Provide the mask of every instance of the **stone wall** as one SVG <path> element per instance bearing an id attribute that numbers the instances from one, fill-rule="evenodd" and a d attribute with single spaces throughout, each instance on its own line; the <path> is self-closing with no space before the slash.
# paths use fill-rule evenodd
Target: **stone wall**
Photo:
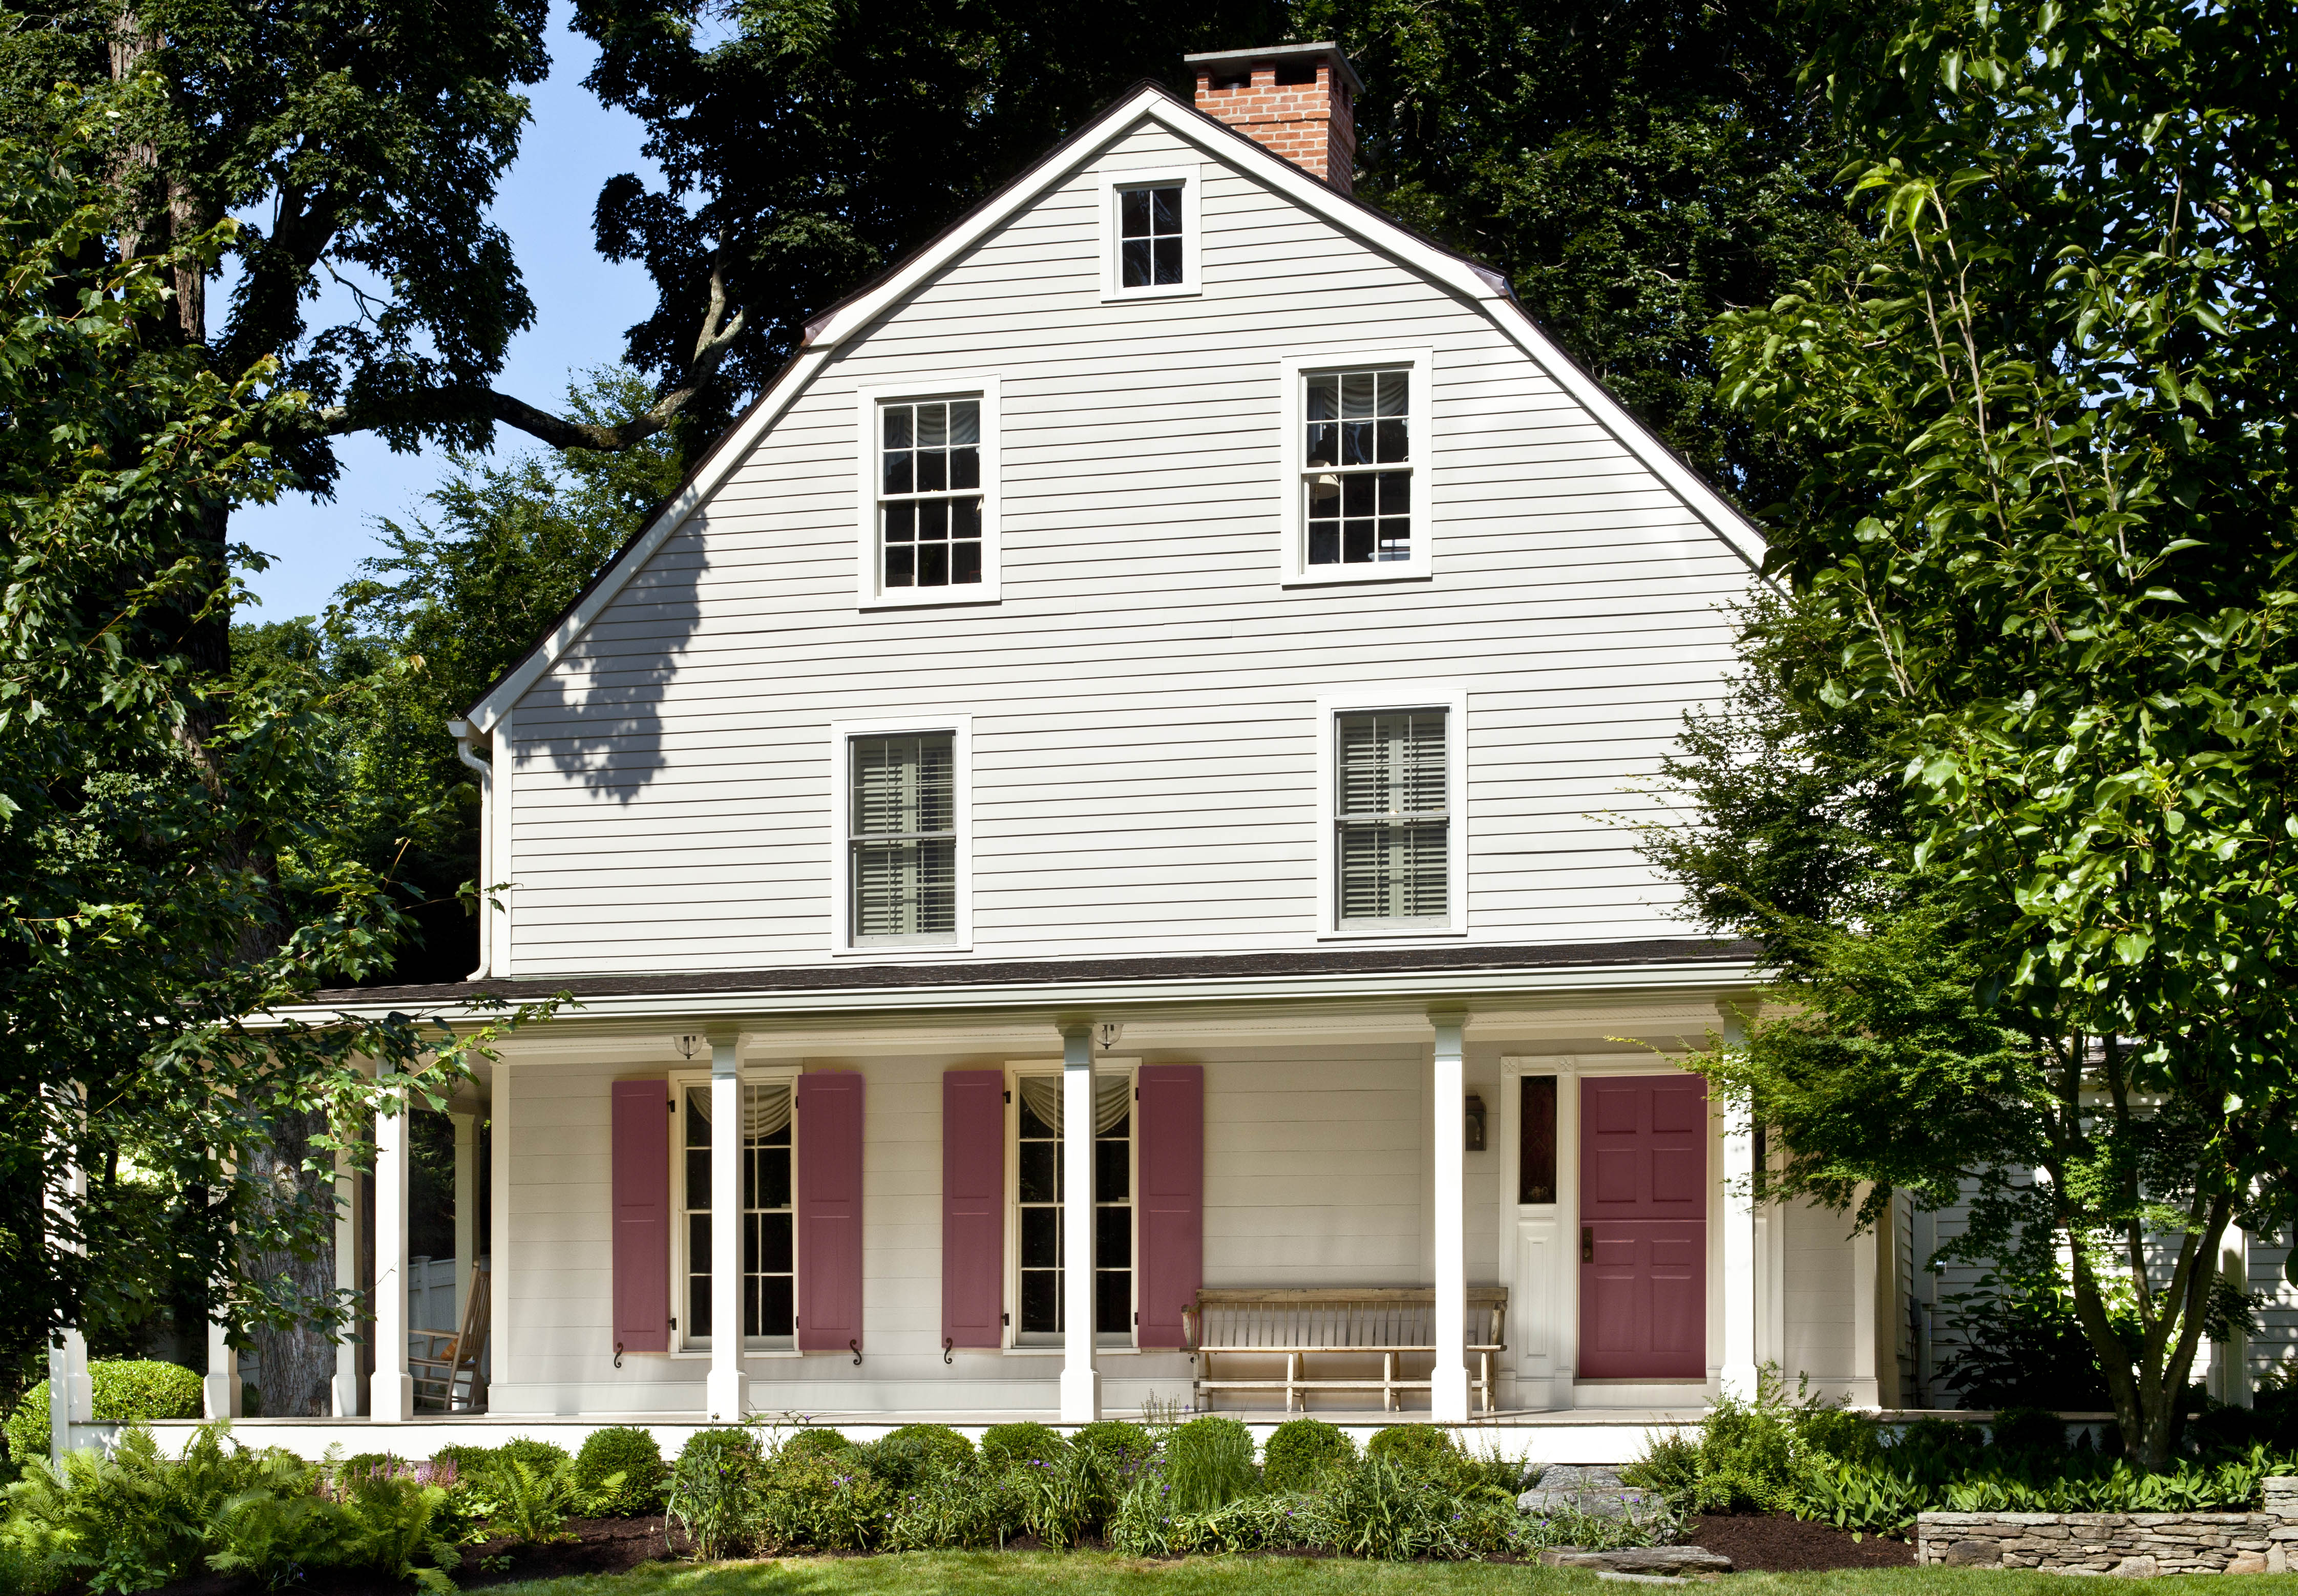
<path id="1" fill-rule="evenodd" d="M 2037 1568 L 2137 1576 L 2184 1573 L 2285 1573 L 2298 1566 L 2291 1550 L 2298 1542 L 2298 1478 L 2273 1477 L 2263 1482 L 2264 1510 L 2246 1513 L 2176 1513 L 2087 1514 L 1925 1512 L 1917 1520 L 1916 1561 L 1927 1565 Z"/>

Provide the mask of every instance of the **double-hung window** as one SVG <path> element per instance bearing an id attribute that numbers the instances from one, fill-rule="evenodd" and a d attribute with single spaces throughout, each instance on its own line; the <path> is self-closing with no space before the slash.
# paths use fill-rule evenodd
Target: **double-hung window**
<path id="1" fill-rule="evenodd" d="M 1026 1073 L 1014 1076 L 1014 1211 L 1018 1238 L 1014 1286 L 1016 1344 L 1049 1344 L 1062 1334 L 1066 1319 L 1064 1081 L 1061 1073 Z M 1095 1074 L 1094 1101 L 1095 1330 L 1097 1337 L 1129 1339 L 1134 1327 L 1132 1086 L 1129 1070 Z"/>
<path id="2" fill-rule="evenodd" d="M 957 779 L 955 733 L 946 731 L 850 737 L 848 868 L 850 935 L 856 944 L 955 938 L 957 927 Z"/>
<path id="3" fill-rule="evenodd" d="M 1325 720 L 1322 761 L 1327 791 L 1322 873 L 1327 900 L 1322 918 L 1329 933 L 1353 934 L 1450 932 L 1462 929 L 1464 818 L 1459 806 L 1463 781 L 1463 696 L 1449 690 L 1416 702 L 1409 698 L 1332 701 L 1319 707 Z"/>
<path id="4" fill-rule="evenodd" d="M 1286 519 L 1289 580 L 1302 582 L 1359 581 L 1428 574 L 1428 356 L 1409 354 L 1329 362 L 1286 361 Z"/>
<path id="5" fill-rule="evenodd" d="M 740 1214 L 734 1220 L 741 1228 L 740 1321 L 745 1344 L 769 1348 L 793 1345 L 796 1270 L 793 1208 L 793 1088 L 789 1081 L 745 1081 L 740 1085 Z M 686 1347 L 709 1346 L 714 1325 L 712 1227 L 718 1218 L 712 1208 L 712 1087 L 707 1080 L 686 1084 L 680 1096 L 682 1267 L 677 1311 Z"/>
<path id="6" fill-rule="evenodd" d="M 1121 170 L 1104 174 L 1103 297 L 1106 301 L 1192 295 L 1199 291 L 1199 175 L 1195 168 L 1182 167 L 1151 170 Z"/>
<path id="7" fill-rule="evenodd" d="M 862 400 L 864 604 L 875 605 L 943 604 L 987 600 L 996 598 L 996 380 L 979 377 L 924 394 L 870 392 Z"/>

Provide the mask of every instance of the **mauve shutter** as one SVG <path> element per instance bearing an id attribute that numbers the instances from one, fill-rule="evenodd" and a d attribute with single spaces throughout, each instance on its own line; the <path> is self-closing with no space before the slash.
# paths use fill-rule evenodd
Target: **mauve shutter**
<path id="1" fill-rule="evenodd" d="M 614 1333 L 616 1344 L 626 1352 L 669 1352 L 669 1252 L 670 1248 L 668 1090 L 664 1081 L 616 1081 L 612 1087 L 611 1178 Z"/>
<path id="2" fill-rule="evenodd" d="M 798 1186 L 797 1209 L 798 1284 L 797 1343 L 800 1351 L 843 1351 L 860 1343 L 863 1327 L 863 1278 L 862 1204 L 864 1080 L 860 1074 L 808 1072 L 798 1077 L 796 1097 Z"/>
<path id="3" fill-rule="evenodd" d="M 1203 1071 L 1196 1065 L 1144 1065 L 1138 1071 L 1139 1263 L 1137 1345 L 1176 1349 L 1185 1344 L 1183 1313 L 1203 1285 Z"/>
<path id="4" fill-rule="evenodd" d="M 944 1074 L 943 1121 L 942 1337 L 955 1347 L 995 1348 L 1002 1345 L 1004 1199 L 1004 1076 L 999 1071 L 949 1071 Z"/>

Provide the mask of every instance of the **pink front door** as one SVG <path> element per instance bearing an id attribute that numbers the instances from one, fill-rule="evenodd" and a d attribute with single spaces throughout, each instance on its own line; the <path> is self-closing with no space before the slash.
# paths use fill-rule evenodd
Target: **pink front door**
<path id="1" fill-rule="evenodd" d="M 1707 1109 L 1705 1081 L 1698 1076 L 1583 1077 L 1579 1374 L 1583 1378 L 1701 1378 L 1706 1375 L 1706 1250 Z"/>

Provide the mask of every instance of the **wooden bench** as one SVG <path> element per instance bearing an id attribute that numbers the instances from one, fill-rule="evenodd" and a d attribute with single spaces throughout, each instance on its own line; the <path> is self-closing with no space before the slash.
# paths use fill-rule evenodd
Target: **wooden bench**
<path id="1" fill-rule="evenodd" d="M 1305 1394 L 1314 1392 L 1379 1392 L 1385 1411 L 1399 1410 L 1399 1393 L 1431 1390 L 1429 1377 L 1401 1378 L 1398 1360 L 1409 1354 L 1435 1354 L 1434 1290 L 1413 1288 L 1313 1288 L 1308 1289 L 1201 1290 L 1184 1315 L 1186 1345 L 1201 1360 L 1196 1392 L 1284 1392 L 1286 1412 L 1305 1409 Z M 1488 1414 L 1494 1407 L 1493 1354 L 1505 1350 L 1506 1287 L 1472 1286 L 1466 1292 L 1467 1352 L 1477 1355 L 1478 1367 L 1470 1382 Z M 1222 1377 L 1216 1372 L 1215 1357 L 1285 1358 L 1282 1378 Z M 1307 1367 L 1307 1360 L 1376 1356 L 1383 1360 L 1380 1375 L 1317 1375 Z"/>

